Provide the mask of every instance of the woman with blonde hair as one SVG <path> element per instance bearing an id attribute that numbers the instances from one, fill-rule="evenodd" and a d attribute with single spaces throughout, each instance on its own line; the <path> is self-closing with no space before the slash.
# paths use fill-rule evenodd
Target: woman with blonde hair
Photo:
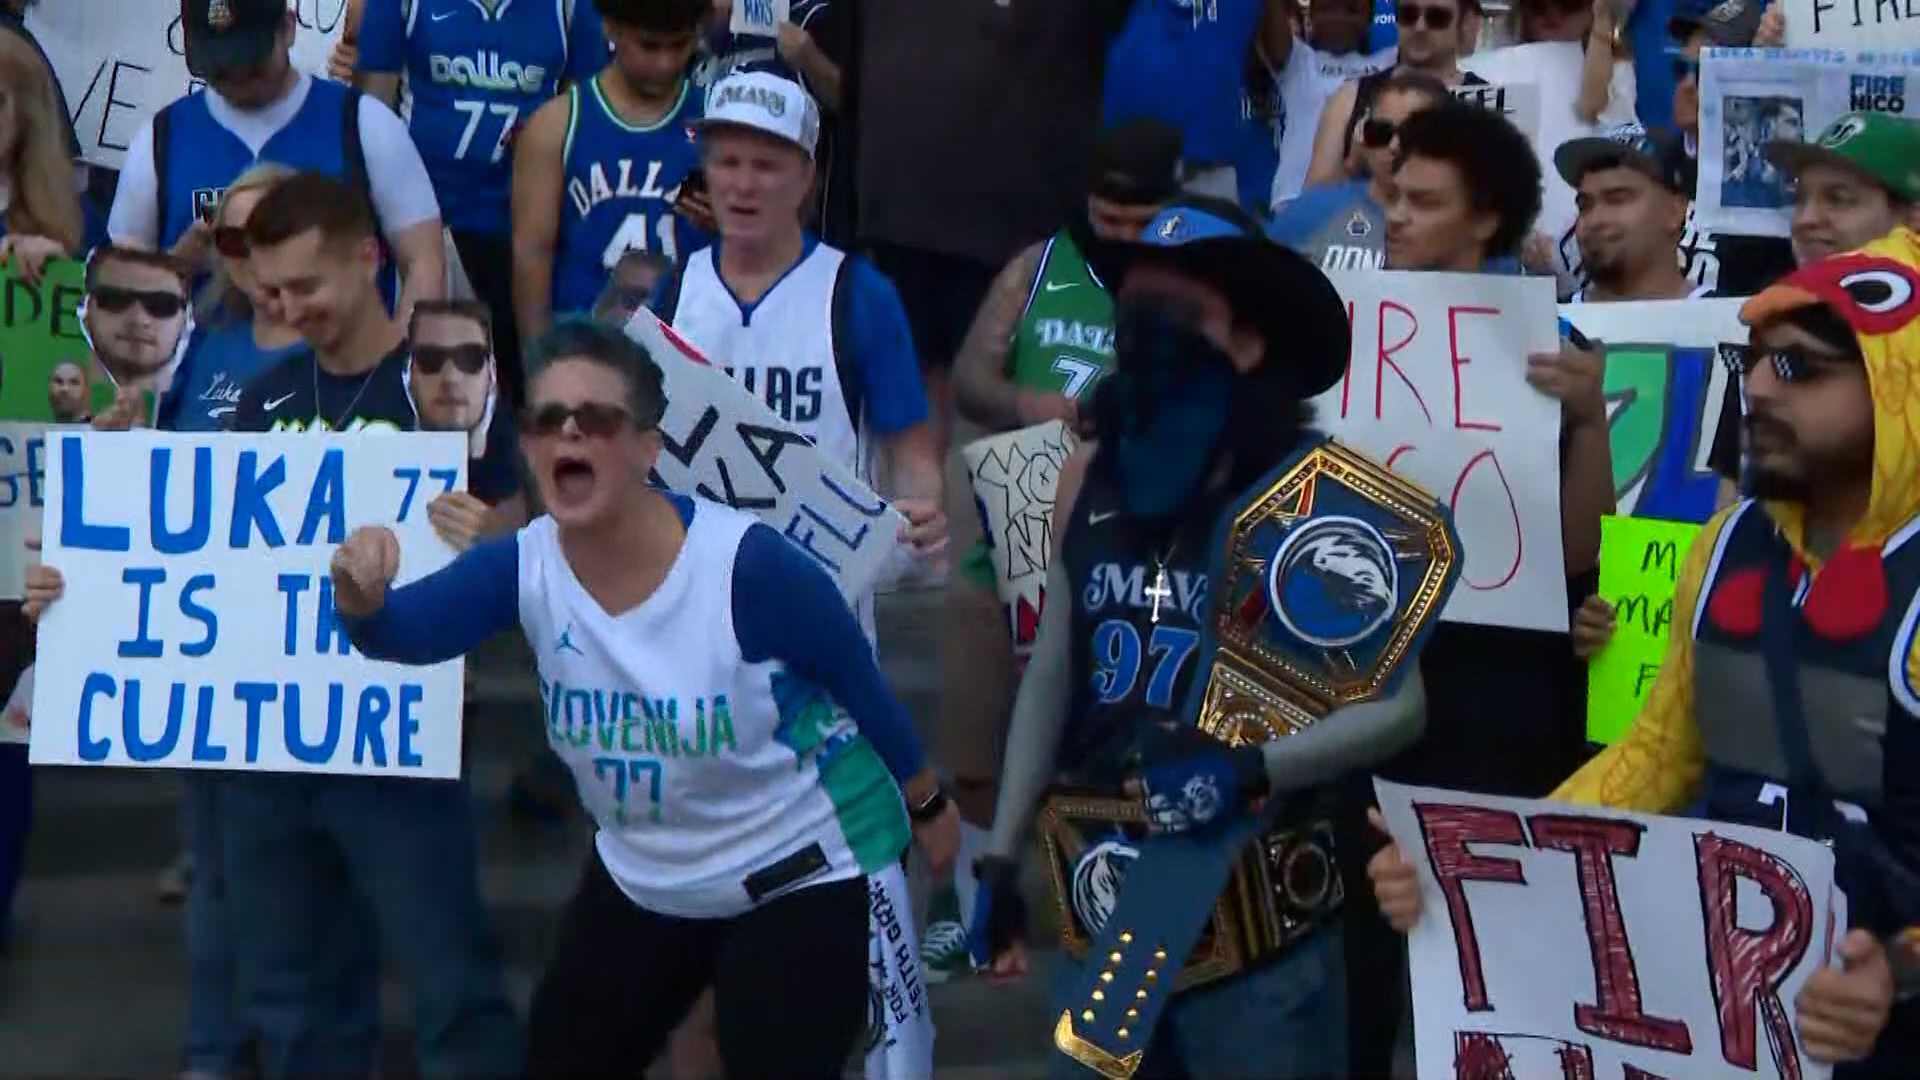
<path id="1" fill-rule="evenodd" d="M 104 238 L 104 224 L 91 214 L 82 199 L 65 117 L 61 115 L 58 92 L 43 61 L 28 42 L 14 34 L 0 34 L 0 197 L 0 259 L 30 282 L 37 281 L 48 259 L 61 256 L 78 257 Z"/>

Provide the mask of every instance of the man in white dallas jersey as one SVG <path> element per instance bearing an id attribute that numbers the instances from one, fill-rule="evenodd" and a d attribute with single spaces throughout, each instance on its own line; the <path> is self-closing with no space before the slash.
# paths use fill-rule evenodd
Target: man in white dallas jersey
<path id="1" fill-rule="evenodd" d="M 864 480 L 874 479 L 874 439 L 893 506 L 909 520 L 905 543 L 926 558 L 942 554 L 947 539 L 941 487 L 944 478 L 906 313 L 892 284 L 871 263 L 819 241 L 801 225 L 813 183 L 819 116 L 815 102 L 799 84 L 769 73 L 749 71 L 716 81 L 699 124 L 704 172 L 718 236 L 711 246 L 690 256 L 675 295 L 662 305 L 662 317 L 797 431 Z M 891 872 L 875 880 L 873 901 L 875 1042 L 869 1053 L 867 1080 L 927 1080 L 932 1068 L 932 1025 L 917 956 L 905 956 L 894 946 L 901 932 L 917 941 L 902 872 Z M 676 1080 L 697 1080 L 711 1070 L 711 1042 L 705 1001 L 674 1042 Z M 864 629 L 874 634 L 873 595 L 854 598 Z"/>
<path id="2" fill-rule="evenodd" d="M 886 686 L 870 646 L 831 579 L 792 543 L 747 513 L 653 489 L 647 480 L 661 451 L 662 374 L 646 351 L 612 328 L 566 322 L 536 343 L 523 446 L 547 513 L 512 536 L 478 543 L 436 573 L 392 590 L 401 552 L 388 528 L 360 528 L 336 551 L 332 565 L 335 604 L 357 648 L 370 657 L 412 664 L 441 663 L 518 623 L 536 652 L 550 744 L 568 765 L 599 832 L 531 1007 L 527 1075 L 534 1079 L 616 1075 L 651 1060 L 709 982 L 716 988 L 718 1049 L 728 1078 L 837 1079 L 868 1023 L 868 877 L 898 863 L 910 835 L 902 791 L 918 806 L 937 800 L 938 787 L 905 711 Z M 913 826 L 930 861 L 949 864 L 958 846 L 957 813 L 950 807 Z"/>

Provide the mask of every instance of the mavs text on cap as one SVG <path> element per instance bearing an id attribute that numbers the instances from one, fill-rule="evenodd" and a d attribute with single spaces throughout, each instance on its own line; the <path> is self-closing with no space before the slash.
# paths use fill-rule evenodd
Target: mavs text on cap
<path id="1" fill-rule="evenodd" d="M 1893 75 L 1855 75 L 1850 78 L 1850 112 L 1873 112 L 1896 115 L 1905 114 L 1905 76 Z"/>
<path id="2" fill-rule="evenodd" d="M 750 85 L 726 84 L 718 88 L 716 99 L 709 104 L 708 112 L 716 112 L 728 105 L 737 103 L 757 106 L 777 118 L 784 116 L 786 107 L 785 96 L 766 87 Z"/>

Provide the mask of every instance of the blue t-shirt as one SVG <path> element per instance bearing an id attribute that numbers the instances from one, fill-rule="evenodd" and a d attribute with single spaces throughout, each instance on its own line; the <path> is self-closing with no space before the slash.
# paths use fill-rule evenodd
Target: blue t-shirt
<path id="1" fill-rule="evenodd" d="M 571 117 L 563 158 L 564 191 L 553 271 L 551 310 L 558 315 L 590 312 L 620 257 L 631 250 L 656 255 L 676 264 L 706 241 L 703 235 L 673 210 L 673 202 L 682 181 L 699 163 L 699 147 L 693 124 L 703 112 L 701 95 L 685 80 L 675 105 L 657 122 L 640 128 L 620 120 L 601 90 L 600 76 L 568 88 Z"/>
<path id="2" fill-rule="evenodd" d="M 511 141 L 521 124 L 557 92 L 563 80 L 582 83 L 607 63 L 608 47 L 601 22 L 590 0 L 525 0 L 493 6 L 461 0 L 369 0 L 358 41 L 360 71 L 404 74 L 409 107 L 403 113 L 432 181 L 445 223 L 452 228 L 504 234 L 510 230 Z"/>
<path id="3" fill-rule="evenodd" d="M 1174 0 L 1138 0 L 1108 48 L 1103 89 L 1102 125 L 1109 128 L 1142 115 L 1160 119 L 1182 131 L 1184 159 L 1201 167 L 1234 163 L 1242 100 L 1255 32 L 1265 7 L 1264 0 L 1190 0 L 1184 6 Z"/>
<path id="4" fill-rule="evenodd" d="M 1324 270 L 1377 269 L 1384 267 L 1386 242 L 1385 211 L 1372 199 L 1367 180 L 1357 180 L 1309 188 L 1280 208 L 1267 228 L 1269 238 L 1294 250 Z"/>
<path id="5" fill-rule="evenodd" d="M 203 432 L 226 430 L 240 403 L 242 391 L 263 372 L 287 360 L 302 348 L 300 343 L 273 350 L 262 350 L 256 343 L 250 321 L 224 320 L 196 328 L 180 367 L 159 404 L 157 426 L 164 431 Z"/>

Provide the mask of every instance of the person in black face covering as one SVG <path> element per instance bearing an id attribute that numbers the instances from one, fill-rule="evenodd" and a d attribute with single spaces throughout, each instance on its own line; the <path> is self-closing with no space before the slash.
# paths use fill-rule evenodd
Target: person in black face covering
<path id="1" fill-rule="evenodd" d="M 976 864 L 981 886 L 970 941 L 977 961 L 1006 976 L 1025 970 L 1017 862 L 1043 799 L 1046 848 L 1076 964 L 1063 974 L 1054 1075 L 1316 1078 L 1347 1073 L 1346 1007 L 1332 833 L 1318 794 L 1336 776 L 1373 765 L 1419 737 L 1425 710 L 1413 658 L 1452 581 L 1455 544 L 1444 511 L 1428 496 L 1309 429 L 1310 399 L 1340 383 L 1351 345 L 1345 303 L 1317 268 L 1267 238 L 1236 205 L 1184 196 L 1158 213 L 1138 241 L 1087 243 L 1089 268 L 1116 288 L 1115 365 L 1086 414 L 1092 438 L 1063 467 L 1055 506 L 1062 548 L 1049 567 L 1040 629 L 1011 719 L 990 856 Z"/>

